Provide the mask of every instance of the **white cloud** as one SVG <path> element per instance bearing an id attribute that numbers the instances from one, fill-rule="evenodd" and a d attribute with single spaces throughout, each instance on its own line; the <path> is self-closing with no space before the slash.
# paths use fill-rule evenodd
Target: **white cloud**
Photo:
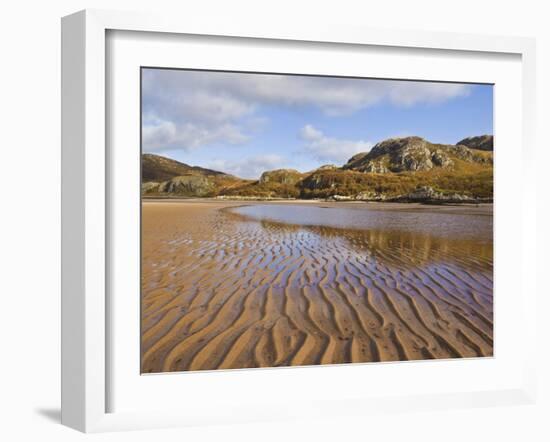
<path id="1" fill-rule="evenodd" d="M 308 124 L 302 128 L 300 134 L 302 138 L 308 141 L 318 141 L 322 139 L 324 137 L 322 132 L 314 128 L 312 125 Z"/>
<path id="2" fill-rule="evenodd" d="M 183 92 L 186 98 L 193 92 L 197 94 L 203 93 L 202 97 L 208 104 L 207 109 L 219 107 L 223 110 L 241 113 L 252 111 L 255 104 L 269 103 L 289 106 L 310 105 L 317 107 L 328 113 L 333 113 L 353 111 L 384 101 L 389 101 L 395 105 L 407 106 L 419 103 L 434 103 L 469 94 L 471 86 L 466 84 L 346 78 L 282 75 L 165 70 L 151 70 L 144 75 L 144 95 L 152 94 L 178 102 L 178 96 Z M 195 106 L 192 100 L 185 100 L 189 106 Z M 209 93 L 216 98 L 208 98 Z M 210 105 L 209 100 L 214 100 Z"/>
<path id="3" fill-rule="evenodd" d="M 279 155 L 269 154 L 265 155 L 256 156 L 239 160 L 230 161 L 221 159 L 209 162 L 206 167 L 216 170 L 222 171 L 239 177 L 251 179 L 258 179 L 263 172 L 283 167 L 285 163 L 285 159 Z"/>
<path id="4" fill-rule="evenodd" d="M 155 120 L 143 125 L 142 135 L 143 139 L 144 150 L 149 152 L 170 149 L 179 149 L 187 150 L 218 142 L 233 144 L 240 144 L 248 140 L 248 136 L 242 133 L 238 127 L 234 125 L 226 123 L 218 126 L 207 126 L 190 123 L 177 124 L 171 121 L 161 120 Z"/>
<path id="5" fill-rule="evenodd" d="M 323 132 L 308 124 L 301 129 L 300 136 L 307 143 L 304 147 L 304 151 L 311 155 L 321 162 L 330 163 L 335 163 L 339 165 L 346 162 L 349 158 L 358 153 L 368 151 L 372 148 L 373 143 L 361 140 L 357 141 L 327 137 Z"/>
<path id="6" fill-rule="evenodd" d="M 410 106 L 421 103 L 438 103 L 470 94 L 471 86 L 463 84 L 321 77 L 170 70 L 157 70 L 149 69 L 144 71 L 142 87 L 143 99 L 144 129 L 152 138 L 144 139 L 144 150 L 167 148 L 193 149 L 213 142 L 241 143 L 247 140 L 260 108 L 271 105 L 290 107 L 313 107 L 330 116 L 348 115 L 359 110 L 384 102 L 397 106 Z M 174 143 L 170 146 L 162 147 L 166 137 Z M 160 126 L 157 121 L 172 123 L 174 127 Z"/>

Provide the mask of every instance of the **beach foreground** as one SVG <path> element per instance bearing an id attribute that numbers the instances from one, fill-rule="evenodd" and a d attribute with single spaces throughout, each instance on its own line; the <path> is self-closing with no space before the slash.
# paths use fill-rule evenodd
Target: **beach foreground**
<path id="1" fill-rule="evenodd" d="M 144 200 L 142 211 L 142 373 L 222 369 L 493 356 L 493 270 L 492 207 L 430 207 L 413 205 L 324 203 L 250 203 L 211 200 L 153 201 Z M 313 206 L 315 211 L 300 210 L 285 222 L 272 214 L 278 204 L 288 213 L 294 207 Z M 327 223 L 310 221 L 311 214 L 317 215 L 320 208 L 325 209 Z M 338 211 L 343 207 L 350 207 L 348 212 Z M 361 219 L 374 220 L 363 225 Z"/>

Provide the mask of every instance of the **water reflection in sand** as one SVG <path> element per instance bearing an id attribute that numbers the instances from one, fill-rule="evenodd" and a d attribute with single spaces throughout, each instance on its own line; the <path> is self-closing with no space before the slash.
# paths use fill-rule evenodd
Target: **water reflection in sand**
<path id="1" fill-rule="evenodd" d="M 344 249 L 351 249 L 372 258 L 377 257 L 390 263 L 404 265 L 434 264 L 440 262 L 455 263 L 476 268 L 491 269 L 493 256 L 492 226 L 492 216 L 464 214 L 448 214 L 435 212 L 423 212 L 419 213 L 372 211 L 345 208 L 341 209 L 312 207 L 255 205 L 238 207 L 228 210 L 229 214 L 237 217 L 250 228 L 259 225 L 267 232 L 277 236 L 285 233 L 307 237 L 307 242 L 342 241 Z"/>

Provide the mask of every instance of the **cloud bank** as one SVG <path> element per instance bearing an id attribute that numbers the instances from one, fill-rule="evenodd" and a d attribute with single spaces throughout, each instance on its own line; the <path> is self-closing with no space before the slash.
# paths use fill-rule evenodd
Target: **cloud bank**
<path id="1" fill-rule="evenodd" d="M 395 106 L 408 107 L 423 103 L 428 104 L 439 103 L 469 94 L 471 86 L 462 84 L 301 76 L 252 74 L 171 70 L 145 69 L 142 76 L 142 86 L 143 148 L 148 152 L 172 149 L 192 150 L 208 145 L 237 145 L 247 142 L 253 137 L 257 121 L 262 120 L 261 109 L 267 106 L 276 106 L 288 108 L 316 108 L 326 116 L 341 117 L 378 104 L 387 103 Z M 335 157 L 336 153 L 331 153 L 330 138 L 322 143 L 327 152 L 327 159 Z M 352 149 L 352 145 L 340 144 L 347 149 Z"/>

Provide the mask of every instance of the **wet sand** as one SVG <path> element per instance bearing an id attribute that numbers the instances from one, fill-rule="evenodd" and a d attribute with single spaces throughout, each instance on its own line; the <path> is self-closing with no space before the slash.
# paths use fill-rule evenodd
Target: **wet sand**
<path id="1" fill-rule="evenodd" d="M 207 200 L 156 201 L 144 200 L 142 215 L 142 373 L 345 363 L 493 356 L 493 277 L 492 206 L 426 206 L 406 204 L 386 204 L 303 202 L 238 202 Z M 341 229 L 333 223 L 311 223 L 306 216 L 289 223 L 270 218 L 268 207 L 266 218 L 251 216 L 250 205 L 271 205 L 325 207 L 328 218 L 338 219 L 339 212 L 330 208 L 350 208 L 352 221 L 358 215 L 379 220 L 366 228 L 351 224 Z M 395 225 L 384 221 L 388 215 L 404 218 Z"/>

